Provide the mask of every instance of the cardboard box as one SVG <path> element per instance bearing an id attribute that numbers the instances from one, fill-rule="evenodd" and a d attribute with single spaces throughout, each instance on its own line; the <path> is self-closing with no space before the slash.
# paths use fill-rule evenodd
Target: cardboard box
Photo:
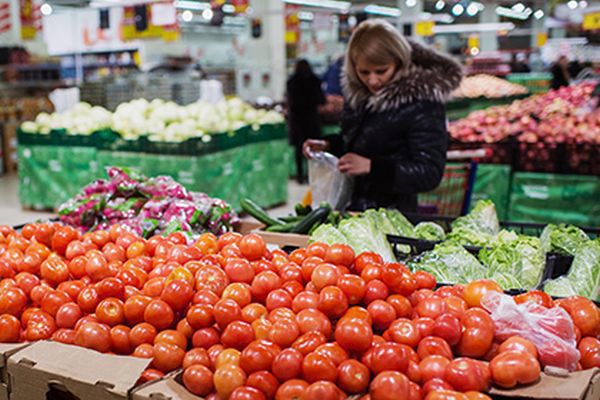
<path id="1" fill-rule="evenodd" d="M 17 131 L 19 124 L 15 122 L 7 122 L 2 125 L 2 148 L 4 167 L 4 172 L 9 173 L 17 171 Z"/>
<path id="2" fill-rule="evenodd" d="M 10 400 L 45 400 L 49 398 L 76 398 L 80 400 L 122 400 L 127 399 L 135 384 L 151 360 L 132 357 L 104 354 L 91 350 L 71 345 L 48 341 L 43 341 L 34 343 L 12 355 L 8 360 L 8 371 L 10 386 Z"/>
<path id="3" fill-rule="evenodd" d="M 135 390 L 131 396 L 131 400 L 202 400 L 202 398 L 191 393 L 185 388 L 182 382 L 182 371 L 177 371 L 166 376 L 161 380 L 150 382 Z"/>
<path id="4" fill-rule="evenodd" d="M 532 385 L 510 390 L 503 390 L 494 388 L 489 392 L 494 398 L 498 398 L 548 400 L 596 400 L 600 399 L 600 368 L 593 369 L 571 373 L 568 377 L 558 377 L 542 373 L 541 379 L 537 383 Z"/>
<path id="5" fill-rule="evenodd" d="M 242 220 L 238 229 L 239 232 L 243 234 L 256 233 L 262 237 L 266 244 L 271 245 L 275 245 L 279 247 L 284 247 L 288 246 L 295 247 L 304 247 L 308 245 L 309 239 L 309 235 L 304 235 L 289 233 L 268 232 L 264 230 L 262 230 L 265 226 L 261 223 L 252 219 L 250 220 Z"/>
<path id="6" fill-rule="evenodd" d="M 8 400 L 10 391 L 8 375 L 7 370 L 7 359 L 14 353 L 28 345 L 28 343 L 0 343 L 0 400 Z"/>

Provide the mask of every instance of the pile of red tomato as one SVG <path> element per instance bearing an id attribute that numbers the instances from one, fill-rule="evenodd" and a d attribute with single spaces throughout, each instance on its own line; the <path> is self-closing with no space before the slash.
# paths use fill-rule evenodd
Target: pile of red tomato
<path id="1" fill-rule="evenodd" d="M 534 343 L 515 336 L 499 344 L 494 338 L 494 323 L 488 312 L 478 306 L 484 293 L 501 290 L 493 281 L 476 281 L 465 286 L 449 286 L 438 288 L 432 274 L 410 271 L 399 263 L 384 263 L 379 255 L 367 252 L 356 256 L 350 246 L 315 243 L 288 254 L 280 250 L 269 251 L 260 236 L 229 233 L 218 238 L 207 233 L 191 244 L 182 232 L 142 239 L 118 226 L 82 235 L 72 228 L 56 224 L 28 224 L 19 233 L 4 225 L 0 230 L 0 343 L 50 339 L 101 351 L 153 359 L 151 367 L 143 373 L 142 383 L 183 367 L 182 382 L 191 393 L 211 399 L 342 399 L 354 394 L 366 399 L 489 399 L 484 393 L 493 383 L 506 388 L 537 381 L 541 367 Z M 600 310 L 589 300 L 574 298 L 559 303 L 571 314 L 578 336 L 581 368 L 600 366 Z M 531 292 L 516 298 L 517 302 L 535 301 L 549 308 L 556 303 L 542 292 Z"/>

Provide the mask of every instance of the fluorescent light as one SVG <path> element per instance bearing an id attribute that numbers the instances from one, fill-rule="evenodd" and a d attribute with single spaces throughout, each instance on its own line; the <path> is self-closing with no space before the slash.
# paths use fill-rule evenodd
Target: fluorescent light
<path id="1" fill-rule="evenodd" d="M 525 10 L 525 6 L 521 3 L 515 3 L 517 4 L 513 5 L 512 10 L 514 10 L 516 12 L 523 12 Z"/>
<path id="2" fill-rule="evenodd" d="M 578 7 L 578 5 L 577 1 L 573 0 L 570 0 L 567 4 L 568 8 L 573 10 L 574 9 Z"/>
<path id="3" fill-rule="evenodd" d="M 440 11 L 444 9 L 445 5 L 446 5 L 444 0 L 438 0 L 435 5 L 436 10 Z"/>
<path id="4" fill-rule="evenodd" d="M 202 12 L 202 17 L 207 20 L 211 20 L 213 18 L 214 14 L 214 12 L 209 7 Z"/>
<path id="5" fill-rule="evenodd" d="M 492 32 L 513 30 L 516 26 L 512 23 L 480 23 L 476 24 L 465 24 L 443 25 L 435 25 L 433 29 L 435 34 L 455 33 L 476 32 Z"/>
<path id="6" fill-rule="evenodd" d="M 525 9 L 521 12 L 516 11 L 511 8 L 504 7 L 498 6 L 500 7 L 496 7 L 495 13 L 499 15 L 504 17 L 522 20 L 526 20 L 531 16 L 532 12 L 531 8 Z"/>
<path id="7" fill-rule="evenodd" d="M 454 5 L 452 9 L 452 13 L 457 16 L 460 16 L 464 11 L 464 6 L 463 6 L 459 3 L 458 3 Z"/>
<path id="8" fill-rule="evenodd" d="M 393 17 L 400 17 L 402 13 L 401 13 L 400 9 L 392 7 L 388 7 L 375 5 L 369 5 L 364 8 L 364 13 L 379 15 Z"/>
<path id="9" fill-rule="evenodd" d="M 183 21 L 188 22 L 192 21 L 193 17 L 193 15 L 192 11 L 188 10 L 185 10 L 181 15 L 181 17 Z"/>
<path id="10" fill-rule="evenodd" d="M 201 10 L 210 9 L 210 4 L 205 2 L 199 2 L 184 0 L 178 0 L 174 2 L 174 4 L 176 8 L 193 10 Z"/>
<path id="11" fill-rule="evenodd" d="M 46 16 L 52 14 L 53 10 L 52 6 L 50 4 L 46 3 L 44 3 L 40 8 L 41 13 Z"/>
<path id="12" fill-rule="evenodd" d="M 314 7 L 328 8 L 341 10 L 346 11 L 351 7 L 351 3 L 347 1 L 322 0 L 321 0 L 284 0 L 284 3 L 300 5 Z"/>
<path id="13" fill-rule="evenodd" d="M 584 0 L 580 1 L 579 2 L 579 7 L 584 8 L 586 8 L 588 6 L 588 2 Z"/>
<path id="14" fill-rule="evenodd" d="M 314 19 L 314 13 L 311 12 L 301 11 L 299 12 L 298 13 L 298 17 L 300 20 L 307 21 L 313 21 Z"/>
<path id="15" fill-rule="evenodd" d="M 471 16 L 475 16 L 479 11 L 479 7 L 474 3 L 470 3 L 467 8 L 466 11 L 467 15 Z"/>
<path id="16" fill-rule="evenodd" d="M 228 13 L 234 13 L 235 11 L 235 6 L 234 6 L 231 4 L 224 4 L 222 7 L 223 12 Z"/>
<path id="17" fill-rule="evenodd" d="M 534 17 L 538 20 L 544 17 L 545 14 L 543 10 L 539 9 L 534 13 Z"/>
<path id="18" fill-rule="evenodd" d="M 411 8 L 416 6 L 417 4 L 417 0 L 406 0 L 405 3 L 407 7 Z"/>

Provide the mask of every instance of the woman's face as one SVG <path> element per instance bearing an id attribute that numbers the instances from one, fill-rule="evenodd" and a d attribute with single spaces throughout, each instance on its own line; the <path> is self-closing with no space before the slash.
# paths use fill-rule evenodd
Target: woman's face
<path id="1" fill-rule="evenodd" d="M 396 71 L 396 67 L 394 63 L 379 65 L 373 64 L 364 59 L 364 57 L 358 57 L 355 67 L 356 67 L 356 72 L 360 80 L 372 94 L 376 93 L 392 79 Z"/>

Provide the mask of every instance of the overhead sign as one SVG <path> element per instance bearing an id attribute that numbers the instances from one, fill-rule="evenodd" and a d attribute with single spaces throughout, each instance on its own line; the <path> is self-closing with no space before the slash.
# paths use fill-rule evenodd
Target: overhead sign
<path id="1" fill-rule="evenodd" d="M 146 7 L 145 10 L 146 15 L 142 16 L 143 24 L 139 19 L 139 8 L 137 11 L 135 6 L 128 6 L 123 8 L 123 18 L 121 28 L 121 36 L 124 41 L 139 39 L 148 39 L 161 38 L 166 41 L 174 41 L 178 39 L 180 34 L 179 25 L 176 19 L 171 24 L 161 25 L 156 25 L 155 22 L 166 22 L 163 17 L 156 18 L 152 14 L 161 10 L 160 6 L 154 5 L 151 7 Z"/>
<path id="2" fill-rule="evenodd" d="M 469 35 L 468 40 L 468 48 L 470 49 L 475 48 L 479 48 L 480 46 L 480 39 L 479 35 Z"/>
<path id="3" fill-rule="evenodd" d="M 538 33 L 536 37 L 536 41 L 537 47 L 542 47 L 547 43 L 548 39 L 548 34 L 544 32 L 542 33 Z"/>
<path id="4" fill-rule="evenodd" d="M 20 11 L 21 33 L 21 38 L 24 40 L 30 40 L 35 38 L 36 34 L 34 7 L 33 0 L 20 0 Z"/>
<path id="5" fill-rule="evenodd" d="M 415 24 L 415 34 L 418 36 L 422 36 L 426 37 L 435 35 L 434 34 L 435 21 L 420 21 Z"/>

